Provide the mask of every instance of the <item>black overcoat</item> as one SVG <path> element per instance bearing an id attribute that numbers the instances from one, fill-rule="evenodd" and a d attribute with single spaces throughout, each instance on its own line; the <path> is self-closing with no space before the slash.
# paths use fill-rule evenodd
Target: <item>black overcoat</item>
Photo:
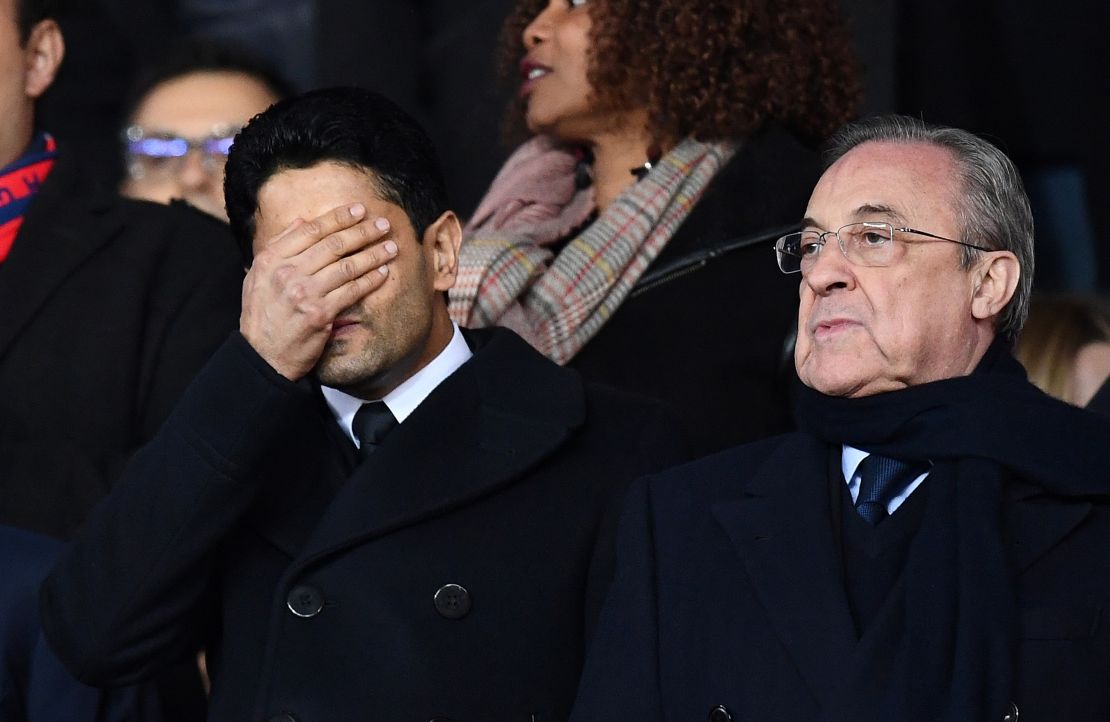
<path id="1" fill-rule="evenodd" d="M 130 454 L 152 436 L 196 371 L 237 324 L 243 267 L 227 226 L 181 204 L 171 207 L 121 199 L 113 190 L 91 181 L 63 146 L 57 164 L 34 200 L 7 260 L 0 265 L 0 522 L 64 538 L 69 537 L 97 501 L 105 495 Z"/>
<path id="2" fill-rule="evenodd" d="M 905 640 L 877 626 L 858 639 L 844 588 L 829 496 L 830 448 L 810 435 L 797 433 L 728 451 L 638 483 L 630 489 L 618 539 L 618 566 L 586 666 L 572 722 L 731 720 L 814 722 L 836 709 L 865 647 L 897 646 Z M 1001 511 L 1002 527 L 1017 600 L 1018 639 L 1012 708 L 1000 709 L 991 720 L 1064 720 L 1082 722 L 1110 719 L 1110 629 L 1105 616 L 1110 597 L 1110 508 L 1083 500 L 1048 496 L 1038 487 L 1015 482 L 1007 487 Z"/>
<path id="3" fill-rule="evenodd" d="M 797 316 L 799 276 L 784 276 L 777 268 L 773 247 L 776 236 L 797 229 L 820 171 L 818 156 L 782 130 L 769 129 L 744 140 L 736 154 L 720 172 L 631 293 L 606 324 L 569 363 L 589 379 L 660 399 L 671 407 L 689 432 L 695 457 L 791 429 L 788 398 L 789 379 L 793 376 L 793 331 Z"/>
<path id="4" fill-rule="evenodd" d="M 577 372 L 557 367 L 504 328 L 465 332 L 475 355 L 436 388 L 363 464 L 353 466 L 353 452 L 316 390 L 306 380 L 294 385 L 276 374 L 237 333 L 212 357 L 154 441 L 139 453 L 108 500 L 99 507 L 43 588 L 43 612 L 48 638 L 78 678 L 102 685 L 137 680 L 199 639 L 207 643 L 213 679 L 210 720 L 243 720 L 529 722 L 565 719 L 573 699 L 590 622 L 599 606 L 612 562 L 604 511 L 631 478 L 679 459 L 680 442 L 657 406 L 582 383 Z"/>

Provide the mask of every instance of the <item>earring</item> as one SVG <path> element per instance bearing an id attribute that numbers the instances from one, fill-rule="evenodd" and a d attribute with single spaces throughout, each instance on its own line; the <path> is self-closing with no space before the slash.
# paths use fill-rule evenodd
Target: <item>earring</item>
<path id="1" fill-rule="evenodd" d="M 656 144 L 648 148 L 648 159 L 640 166 L 630 169 L 630 173 L 635 176 L 637 180 L 641 180 L 651 170 L 661 157 L 661 150 Z"/>

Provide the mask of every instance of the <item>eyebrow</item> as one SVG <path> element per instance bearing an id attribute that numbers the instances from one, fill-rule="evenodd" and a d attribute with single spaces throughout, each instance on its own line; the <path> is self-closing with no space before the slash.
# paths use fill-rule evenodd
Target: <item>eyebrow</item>
<path id="1" fill-rule="evenodd" d="M 861 218 L 867 216 L 879 216 L 891 221 L 894 221 L 900 224 L 905 224 L 906 220 L 904 216 L 892 207 L 881 204 L 863 204 L 854 211 L 853 216 Z"/>
<path id="2" fill-rule="evenodd" d="M 850 215 L 852 218 L 859 219 L 878 216 L 895 224 L 902 225 L 906 225 L 907 221 L 903 215 L 892 207 L 882 204 L 877 204 L 865 203 L 854 210 Z M 801 220 L 801 227 L 822 227 L 822 225 L 812 218 L 807 216 Z"/>

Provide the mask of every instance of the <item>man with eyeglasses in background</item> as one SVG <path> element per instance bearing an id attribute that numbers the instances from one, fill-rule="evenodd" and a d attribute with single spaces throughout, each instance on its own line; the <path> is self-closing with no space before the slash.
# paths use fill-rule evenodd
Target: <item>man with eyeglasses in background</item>
<path id="1" fill-rule="evenodd" d="M 893 115 L 844 127 L 831 141 L 830 163 L 811 196 L 801 231 L 779 239 L 775 248 L 781 271 L 801 274 L 796 366 L 801 382 L 795 409 L 800 431 L 728 451 L 636 483 L 627 498 L 618 541 L 618 566 L 584 672 L 573 720 L 900 720 L 1106 720 L 1110 713 L 1110 626 L 1100 619 L 1110 597 L 1110 422 L 1050 398 L 1031 385 L 1009 351 L 1026 315 L 1033 270 L 1033 222 L 1020 178 L 1006 155 L 970 133 Z"/>
<path id="2" fill-rule="evenodd" d="M 235 135 L 249 119 L 292 92 L 291 86 L 259 59 L 234 47 L 207 40 L 189 40 L 171 51 L 161 63 L 141 74 L 129 102 L 128 125 L 123 132 L 125 178 L 120 188 L 125 196 L 163 203 L 179 198 L 218 218 L 227 221 L 223 195 L 224 165 Z"/>
<path id="3" fill-rule="evenodd" d="M 36 101 L 52 83 L 64 55 L 64 41 L 57 21 L 58 3 L 47 0 L 0 0 L 0 437 L 0 524 L 24 531 L 0 536 L 0 579 L 18 586 L 30 600 L 56 544 L 30 542 L 26 531 L 66 540 L 74 533 L 94 504 L 108 493 L 129 456 L 154 434 L 195 372 L 238 323 L 243 262 L 225 225 L 181 204 L 171 207 L 120 199 L 102 170 L 91 166 L 62 138 L 57 139 L 36 125 Z M 195 719 L 204 714 L 177 697 L 166 705 L 168 719 Z M 20 661 L 6 634 L 1 638 L 5 670 Z M 203 703 L 199 677 L 186 666 L 195 695 L 188 698 Z M 45 719 L 80 719 L 56 712 Z M 35 684 L 33 669 L 30 680 L 19 671 L 22 683 Z"/>

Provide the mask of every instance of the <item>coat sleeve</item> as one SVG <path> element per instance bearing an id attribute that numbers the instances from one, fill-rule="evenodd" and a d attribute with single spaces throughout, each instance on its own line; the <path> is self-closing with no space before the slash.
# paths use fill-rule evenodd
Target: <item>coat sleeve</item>
<path id="1" fill-rule="evenodd" d="M 616 722 L 622 720 L 635 720 L 639 722 L 663 722 L 659 681 L 658 654 L 658 620 L 656 578 L 648 480 L 639 480 L 629 490 L 618 527 L 615 576 L 607 594 L 587 657 L 571 722 Z"/>
<path id="2" fill-rule="evenodd" d="M 289 383 L 269 368 L 238 333 L 234 333 L 201 371 L 155 438 L 135 455 L 110 495 L 97 507 L 45 581 L 40 591 L 40 610 L 46 637 L 62 662 L 83 682 L 100 686 L 120 686 L 141 680 L 199 647 L 211 600 L 210 587 L 216 549 L 258 495 L 257 476 L 250 473 L 265 457 L 267 449 L 291 414 L 311 414 L 314 398 L 306 385 Z"/>

